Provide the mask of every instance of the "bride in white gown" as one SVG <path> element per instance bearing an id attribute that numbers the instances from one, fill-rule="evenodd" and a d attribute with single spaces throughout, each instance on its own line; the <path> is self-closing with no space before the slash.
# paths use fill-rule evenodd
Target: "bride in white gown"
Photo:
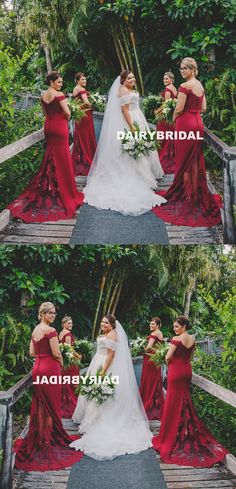
<path id="1" fill-rule="evenodd" d="M 157 151 L 153 151 L 148 157 L 144 156 L 136 160 L 126 153 L 122 153 L 121 142 L 117 137 L 118 131 L 134 130 L 134 124 L 138 123 L 140 130 L 149 130 L 148 124 L 139 106 L 139 94 L 133 88 L 135 81 L 134 75 L 129 70 L 125 70 L 114 82 L 109 93 L 100 136 L 97 148 L 84 191 L 84 202 L 99 209 L 109 209 L 117 211 L 125 215 L 140 215 L 147 212 L 157 205 L 167 202 L 164 198 L 155 194 L 153 189 L 157 189 L 157 179 L 162 177 L 164 173 L 160 163 Z"/>
<path id="2" fill-rule="evenodd" d="M 81 438 L 73 442 L 70 446 L 82 451 L 88 456 L 97 460 L 111 459 L 124 454 L 138 453 L 152 446 L 152 434 L 149 428 L 149 423 L 139 394 L 128 344 L 127 336 L 119 322 L 112 316 L 108 314 L 102 319 L 101 326 L 104 334 L 97 339 L 97 351 L 88 368 L 89 375 L 95 375 L 98 368 L 102 366 L 103 373 L 119 376 L 119 383 L 115 387 L 115 397 L 99 405 L 94 401 L 87 401 L 83 396 L 79 396 L 76 409 L 73 415 L 73 420 L 80 424 L 79 433 L 83 434 Z"/>

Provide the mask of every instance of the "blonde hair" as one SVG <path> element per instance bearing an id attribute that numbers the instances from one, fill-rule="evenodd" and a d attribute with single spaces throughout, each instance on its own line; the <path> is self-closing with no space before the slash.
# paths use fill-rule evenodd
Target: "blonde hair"
<path id="1" fill-rule="evenodd" d="M 49 312 L 51 308 L 53 308 L 55 307 L 53 303 L 51 302 L 45 302 L 41 304 L 38 311 L 38 319 L 41 320 L 43 315 Z"/>
<path id="2" fill-rule="evenodd" d="M 173 83 L 175 78 L 174 75 L 171 71 L 170 71 L 168 71 L 164 73 L 164 76 L 167 76 L 172 79 Z"/>
<path id="3" fill-rule="evenodd" d="M 61 322 L 62 325 L 67 322 L 71 320 L 72 322 L 72 318 L 69 316 L 64 316 Z"/>
<path id="4" fill-rule="evenodd" d="M 181 63 L 183 63 L 187 65 L 187 67 L 193 70 L 196 76 L 198 75 L 198 67 L 197 63 L 194 58 L 189 57 L 185 57 L 182 61 Z"/>

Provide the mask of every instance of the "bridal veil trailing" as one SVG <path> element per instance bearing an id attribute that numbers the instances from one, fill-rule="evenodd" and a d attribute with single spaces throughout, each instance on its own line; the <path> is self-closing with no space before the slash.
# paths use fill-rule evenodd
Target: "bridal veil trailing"
<path id="1" fill-rule="evenodd" d="M 157 186 L 156 179 L 163 177 L 163 171 L 156 151 L 147 157 L 143 157 L 136 161 L 127 154 L 122 152 L 121 143 L 117 138 L 117 132 L 129 128 L 122 114 L 121 105 L 129 103 L 131 115 L 140 126 L 140 129 L 148 129 L 148 125 L 146 120 L 139 107 L 139 96 L 137 92 L 132 93 L 124 97 L 119 97 L 120 75 L 114 82 L 109 92 L 108 101 L 105 112 L 100 137 L 91 168 L 87 180 L 87 184 L 84 190 L 84 202 L 99 209 L 109 209 L 117 211 L 125 215 L 132 215 L 137 216 L 147 212 L 157 205 L 166 202 L 164 198 L 155 194 L 153 190 Z"/>
<path id="2" fill-rule="evenodd" d="M 87 409 L 91 408 L 91 422 L 86 424 L 85 432 L 82 437 L 71 444 L 70 446 L 82 451 L 90 457 L 99 460 L 111 459 L 124 454 L 138 453 L 152 446 L 152 434 L 149 428 L 149 423 L 140 397 L 128 344 L 128 340 L 125 332 L 120 323 L 116 320 L 117 341 L 107 340 L 108 341 L 114 343 L 115 355 L 110 367 L 110 372 L 114 375 L 119 376 L 119 383 L 115 388 L 115 397 L 106 401 L 101 405 L 96 405 L 94 401 L 87 402 Z M 79 397 L 78 406 L 80 401 Z"/>

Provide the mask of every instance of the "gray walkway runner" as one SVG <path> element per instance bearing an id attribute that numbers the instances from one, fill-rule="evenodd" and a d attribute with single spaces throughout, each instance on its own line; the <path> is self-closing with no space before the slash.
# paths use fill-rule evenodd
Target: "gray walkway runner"
<path id="1" fill-rule="evenodd" d="M 85 456 L 79 462 L 72 466 L 69 478 L 67 485 L 67 489 L 151 489 L 167 489 L 165 481 L 155 454 L 154 450 L 148 449 L 138 454 L 121 456 L 109 461 L 97 461 Z"/>
<path id="2" fill-rule="evenodd" d="M 86 204 L 84 204 L 81 209 L 78 217 L 70 240 L 70 244 L 131 244 L 148 244 L 153 243 L 166 245 L 169 244 L 169 240 L 164 221 L 155 216 L 152 211 L 136 217 L 130 216 L 125 216 L 117 212 L 109 210 L 99 210 Z"/>

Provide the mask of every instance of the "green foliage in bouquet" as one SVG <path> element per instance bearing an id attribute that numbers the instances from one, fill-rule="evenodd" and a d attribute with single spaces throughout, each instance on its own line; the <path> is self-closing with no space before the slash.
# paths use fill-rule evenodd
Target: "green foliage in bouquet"
<path id="1" fill-rule="evenodd" d="M 62 355 L 63 361 L 63 365 L 64 369 L 68 369 L 69 367 L 74 366 L 80 367 L 81 366 L 80 355 L 76 352 L 72 346 L 66 343 L 60 343 L 59 345 L 60 351 Z"/>
<path id="2" fill-rule="evenodd" d="M 139 136 L 140 130 L 139 126 L 135 121 L 134 125 L 135 129 L 135 133 L 132 139 L 130 136 L 130 131 L 124 130 L 125 134 L 121 141 L 121 147 L 123 152 L 128 153 L 130 157 L 136 160 L 144 156 L 149 156 L 152 152 L 157 150 L 159 147 L 159 143 L 157 140 L 156 135 L 152 136 L 147 131 L 145 137 Z M 137 138 L 136 136 L 137 133 Z"/>
<path id="3" fill-rule="evenodd" d="M 89 376 L 82 380 L 80 377 L 80 384 L 78 389 L 80 394 L 84 396 L 87 400 L 92 401 L 92 400 L 100 404 L 101 404 L 110 398 L 113 398 L 115 393 L 115 385 L 112 379 L 112 373 L 103 377 L 101 376 L 102 366 L 96 371 L 95 376 Z"/>
<path id="4" fill-rule="evenodd" d="M 80 122 L 83 117 L 87 116 L 86 112 L 90 109 L 86 108 L 82 108 L 83 103 L 77 100 L 72 99 L 68 99 L 67 103 L 71 113 L 71 117 L 77 121 L 78 122 Z"/>
<path id="5" fill-rule="evenodd" d="M 145 353 L 144 349 L 147 344 L 147 339 L 148 338 L 139 336 L 135 339 L 132 339 L 130 342 L 131 357 L 136 357 L 144 354 Z"/>
<path id="6" fill-rule="evenodd" d="M 161 122 L 159 121 L 165 120 L 169 125 L 173 124 L 173 115 L 177 102 L 177 100 L 175 99 L 169 99 L 165 101 L 164 101 L 157 115 L 156 116 L 156 122 Z"/>
<path id="7" fill-rule="evenodd" d="M 163 101 L 163 100 L 162 96 L 158 95 L 148 94 L 147 96 L 143 97 L 142 102 L 142 108 L 144 112 L 145 116 L 148 121 L 153 122 L 156 108 L 157 109 L 162 105 Z"/>
<path id="8" fill-rule="evenodd" d="M 146 353 L 150 356 L 150 360 L 157 366 L 161 366 L 163 364 L 165 364 L 165 358 L 169 348 L 169 346 L 167 342 L 162 342 L 164 343 L 159 343 L 152 347 L 152 349 L 155 351 L 152 353 Z"/>

